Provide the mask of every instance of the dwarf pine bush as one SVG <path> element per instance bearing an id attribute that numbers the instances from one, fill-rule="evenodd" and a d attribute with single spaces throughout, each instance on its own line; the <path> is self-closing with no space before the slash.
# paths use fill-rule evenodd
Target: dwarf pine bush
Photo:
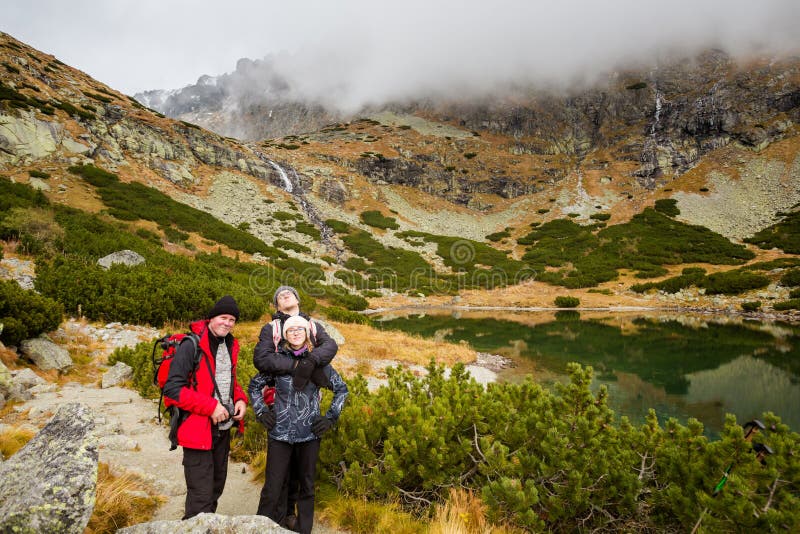
<path id="1" fill-rule="evenodd" d="M 652 410 L 643 424 L 634 426 L 627 418 L 617 419 L 609 406 L 606 388 L 591 392 L 592 369 L 569 364 L 570 381 L 549 390 L 529 380 L 521 384 L 497 383 L 483 386 L 474 381 L 459 363 L 445 379 L 443 368 L 430 363 L 427 376 L 420 378 L 401 368 L 387 369 L 388 384 L 371 394 L 362 378 L 349 379 L 350 397 L 334 434 L 322 440 L 319 467 L 320 476 L 338 483 L 343 493 L 349 497 L 405 503 L 407 509 L 423 515 L 430 511 L 425 503 L 443 502 L 454 485 L 481 494 L 491 522 L 508 524 L 524 530 L 564 532 L 600 530 L 647 531 L 689 531 L 706 506 L 709 510 L 703 524 L 708 531 L 724 531 L 731 523 L 751 530 L 798 529 L 800 516 L 792 483 L 782 484 L 775 480 L 796 481 L 800 460 L 794 452 L 800 444 L 800 438 L 770 413 L 761 418 L 770 430 L 756 439 L 775 450 L 762 467 L 733 416 L 728 416 L 720 440 L 710 441 L 703 434 L 702 424 L 691 419 L 685 427 L 672 419 L 661 425 Z M 722 472 L 734 460 L 736 474 L 718 497 L 710 495 Z"/>

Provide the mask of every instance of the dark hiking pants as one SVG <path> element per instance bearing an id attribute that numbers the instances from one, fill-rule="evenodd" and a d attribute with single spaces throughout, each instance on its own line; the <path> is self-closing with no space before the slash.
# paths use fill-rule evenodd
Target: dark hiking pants
<path id="1" fill-rule="evenodd" d="M 274 440 L 270 438 L 268 442 L 267 461 L 264 486 L 262 490 L 257 514 L 269 517 L 278 524 L 282 523 L 286 515 L 286 501 L 288 480 L 290 469 L 296 468 L 298 488 L 296 505 L 297 511 L 297 526 L 298 532 L 310 534 L 313 524 L 316 466 L 320 445 L 319 439 L 293 444 Z"/>
<path id="2" fill-rule="evenodd" d="M 217 508 L 218 500 L 222 493 L 226 482 L 228 458 L 230 447 L 230 430 L 219 431 L 214 427 L 212 439 L 212 450 L 204 450 L 183 448 L 183 460 L 184 472 L 187 488 L 184 520 L 205 512 L 214 513 Z"/>

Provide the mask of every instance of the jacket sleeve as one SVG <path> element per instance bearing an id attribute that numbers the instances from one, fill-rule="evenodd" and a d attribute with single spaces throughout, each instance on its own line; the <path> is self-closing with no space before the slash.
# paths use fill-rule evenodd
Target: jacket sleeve
<path id="1" fill-rule="evenodd" d="M 263 388 L 268 384 L 267 376 L 262 373 L 257 373 L 250 381 L 248 388 L 248 392 L 254 412 L 258 417 L 267 407 L 263 398 Z"/>
<path id="2" fill-rule="evenodd" d="M 330 387 L 334 394 L 331 404 L 325 416 L 335 422 L 338 420 L 349 393 L 347 386 L 339 374 L 329 365 L 323 369 L 329 377 Z"/>
<path id="3" fill-rule="evenodd" d="M 194 370 L 194 344 L 185 339 L 178 347 L 171 365 L 168 377 L 164 387 L 164 396 L 176 402 L 179 408 L 199 415 L 210 416 L 219 402 L 210 395 L 194 390 L 189 381 L 189 376 Z M 200 366 L 204 364 L 205 355 L 201 355 L 201 359 L 196 372 L 202 372 Z"/>
<path id="4" fill-rule="evenodd" d="M 274 375 L 282 375 L 291 374 L 293 367 L 293 362 L 288 359 L 279 357 L 276 352 L 276 348 L 273 340 L 272 327 L 272 323 L 267 323 L 261 330 L 258 341 L 254 350 L 254 354 L 253 359 L 254 365 L 259 372 Z"/>
<path id="5" fill-rule="evenodd" d="M 310 353 L 317 367 L 324 367 L 330 364 L 336 355 L 338 350 L 338 345 L 334 339 L 327 333 L 322 325 L 318 321 L 314 321 L 316 326 L 316 335 L 314 339 L 314 350 Z"/>

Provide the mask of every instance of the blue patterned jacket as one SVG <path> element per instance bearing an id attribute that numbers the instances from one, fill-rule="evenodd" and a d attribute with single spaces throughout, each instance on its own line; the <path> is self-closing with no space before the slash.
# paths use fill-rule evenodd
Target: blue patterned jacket
<path id="1" fill-rule="evenodd" d="M 304 389 L 299 391 L 294 388 L 291 375 L 272 376 L 260 373 L 252 379 L 248 389 L 254 410 L 259 415 L 266 407 L 260 392 L 273 378 L 275 387 L 275 401 L 272 408 L 276 415 L 276 424 L 269 433 L 269 438 L 289 443 L 300 443 L 319 438 L 311 431 L 311 425 L 320 412 L 321 389 L 310 379 Z M 329 379 L 334 396 L 330 406 L 325 416 L 334 422 L 338 420 L 349 392 L 345 383 L 341 377 L 330 365 L 326 365 L 322 370 Z M 282 344 L 276 354 L 281 358 L 296 359 L 295 355 Z"/>

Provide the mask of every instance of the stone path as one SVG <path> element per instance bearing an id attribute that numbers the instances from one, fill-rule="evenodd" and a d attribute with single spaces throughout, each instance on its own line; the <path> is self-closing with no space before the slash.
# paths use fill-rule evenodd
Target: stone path
<path id="1" fill-rule="evenodd" d="M 15 407 L 20 412 L 27 411 L 31 424 L 40 428 L 54 413 L 60 403 L 76 401 L 89 405 L 95 413 L 100 450 L 100 461 L 109 464 L 112 473 L 133 472 L 152 484 L 155 489 L 166 497 L 167 501 L 157 512 L 154 519 L 177 519 L 182 516 L 185 491 L 180 448 L 169 452 L 168 429 L 155 423 L 156 405 L 153 401 L 141 398 L 135 391 L 118 387 L 102 389 L 76 383 L 68 383 L 56 391 L 40 393 L 33 399 Z M 252 481 L 250 468 L 245 464 L 231 462 L 226 487 L 218 508 L 218 513 L 228 515 L 242 515 L 253 514 L 257 507 L 260 485 Z"/>

